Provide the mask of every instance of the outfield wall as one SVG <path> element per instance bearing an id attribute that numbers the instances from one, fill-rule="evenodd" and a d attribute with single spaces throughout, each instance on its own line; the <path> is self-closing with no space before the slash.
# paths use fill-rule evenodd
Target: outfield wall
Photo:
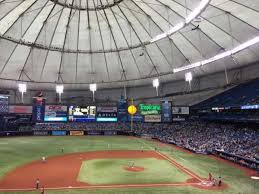
<path id="1" fill-rule="evenodd" d="M 112 130 L 91 130 L 87 131 L 79 130 L 73 130 L 69 131 L 65 130 L 47 130 L 49 131 L 43 130 L 39 130 L 35 131 L 0 131 L 0 137 L 4 137 L 21 136 L 85 136 L 90 135 L 88 136 L 98 135 L 109 136 L 118 135 L 131 136 L 135 136 L 135 134 L 131 132 L 120 131 Z"/>

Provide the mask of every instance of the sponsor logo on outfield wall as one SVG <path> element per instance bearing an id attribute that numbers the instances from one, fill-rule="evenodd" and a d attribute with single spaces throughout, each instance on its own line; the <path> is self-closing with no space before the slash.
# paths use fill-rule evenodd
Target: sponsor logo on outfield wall
<path id="1" fill-rule="evenodd" d="M 161 115 L 145 115 L 144 120 L 146 122 L 161 122 Z"/>
<path id="2" fill-rule="evenodd" d="M 55 136 L 66 136 L 66 131 L 52 131 L 52 135 Z"/>
<path id="3" fill-rule="evenodd" d="M 83 136 L 84 135 L 84 131 L 70 131 L 70 136 Z"/>
<path id="4" fill-rule="evenodd" d="M 48 131 L 34 131 L 33 134 L 35 136 L 48 136 L 49 135 Z"/>

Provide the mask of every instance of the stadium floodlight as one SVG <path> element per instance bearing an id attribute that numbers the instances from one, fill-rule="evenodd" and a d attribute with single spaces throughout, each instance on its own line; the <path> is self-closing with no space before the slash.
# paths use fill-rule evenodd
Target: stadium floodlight
<path id="1" fill-rule="evenodd" d="M 185 81 L 187 82 L 191 82 L 193 78 L 193 77 L 191 72 L 189 72 L 185 74 Z"/>
<path id="2" fill-rule="evenodd" d="M 97 89 L 97 85 L 95 84 L 90 84 L 90 91 L 95 92 Z"/>
<path id="3" fill-rule="evenodd" d="M 91 92 L 92 90 L 93 96 L 93 101 L 95 101 L 95 93 L 97 89 L 97 84 L 93 83 L 94 84 L 90 84 L 89 88 Z"/>
<path id="4" fill-rule="evenodd" d="M 189 72 L 185 74 L 185 81 L 189 83 L 190 89 L 191 91 L 191 82 L 193 78 L 192 74 L 193 73 Z"/>
<path id="5" fill-rule="evenodd" d="M 153 87 L 157 88 L 156 89 L 157 95 L 158 97 L 158 91 L 159 83 L 159 79 L 157 78 L 153 80 Z"/>
<path id="6" fill-rule="evenodd" d="M 21 100 L 23 104 L 24 102 L 24 93 L 26 93 L 27 89 L 27 85 L 24 83 L 19 83 L 18 85 L 18 89 L 21 94 Z"/>
<path id="7" fill-rule="evenodd" d="M 202 12 L 209 4 L 211 0 L 202 0 L 198 6 L 185 18 L 185 22 L 180 22 L 178 23 L 167 31 L 160 34 L 151 39 L 150 42 L 151 43 L 155 42 L 173 34 L 182 29 L 187 25 L 190 23 L 199 16 Z"/>
<path id="8" fill-rule="evenodd" d="M 245 49 L 258 43 L 259 43 L 259 36 L 258 36 L 254 38 L 244 43 L 243 43 L 236 47 L 231 50 L 226 51 L 216 55 L 213 57 L 204 60 L 199 62 L 193 63 L 189 65 L 177 68 L 174 68 L 173 71 L 175 73 L 192 69 L 196 67 L 197 67 L 211 63 L 224 58 L 235 54 Z"/>
<path id="9" fill-rule="evenodd" d="M 59 103 L 61 103 L 61 96 L 64 91 L 64 86 L 62 85 L 56 85 L 56 93 L 58 93 L 59 97 Z"/>
<path id="10" fill-rule="evenodd" d="M 58 94 L 62 94 L 64 90 L 64 86 L 62 85 L 56 85 L 56 91 Z"/>
<path id="11" fill-rule="evenodd" d="M 19 92 L 24 93 L 27 91 L 27 85 L 24 83 L 20 83 L 18 84 Z"/>

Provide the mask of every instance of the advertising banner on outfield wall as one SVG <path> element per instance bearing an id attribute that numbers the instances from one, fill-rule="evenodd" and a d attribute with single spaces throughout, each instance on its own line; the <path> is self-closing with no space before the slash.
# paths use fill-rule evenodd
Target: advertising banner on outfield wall
<path id="1" fill-rule="evenodd" d="M 161 122 L 161 115 L 145 115 L 144 120 L 146 122 L 157 122 L 157 123 Z"/>
<path id="2" fill-rule="evenodd" d="M 83 136 L 84 135 L 84 131 L 70 131 L 70 136 Z"/>
<path id="3" fill-rule="evenodd" d="M 22 114 L 32 114 L 32 106 L 15 105 L 14 105 L 10 105 L 9 108 L 9 113 Z"/>
<path id="4" fill-rule="evenodd" d="M 172 109 L 171 107 L 172 103 L 167 101 L 163 101 L 165 102 L 162 102 L 162 122 L 172 122 Z"/>
<path id="5" fill-rule="evenodd" d="M 49 132 L 47 131 L 34 131 L 33 134 L 35 136 L 48 136 L 49 134 Z"/>
<path id="6" fill-rule="evenodd" d="M 93 130 L 91 131 L 87 131 L 87 135 L 102 135 L 102 132 L 101 131 L 97 131 Z"/>
<path id="7" fill-rule="evenodd" d="M 52 131 L 52 135 L 55 136 L 66 136 L 66 131 Z"/>
<path id="8" fill-rule="evenodd" d="M 104 131 L 104 135 L 110 136 L 115 135 L 117 135 L 117 131 Z"/>

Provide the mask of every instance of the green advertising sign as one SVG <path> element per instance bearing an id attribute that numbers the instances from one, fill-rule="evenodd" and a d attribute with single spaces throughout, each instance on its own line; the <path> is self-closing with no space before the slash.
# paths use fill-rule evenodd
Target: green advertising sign
<path id="1" fill-rule="evenodd" d="M 161 106 L 157 104 L 139 104 L 139 110 L 142 115 L 157 115 L 161 113 Z"/>

